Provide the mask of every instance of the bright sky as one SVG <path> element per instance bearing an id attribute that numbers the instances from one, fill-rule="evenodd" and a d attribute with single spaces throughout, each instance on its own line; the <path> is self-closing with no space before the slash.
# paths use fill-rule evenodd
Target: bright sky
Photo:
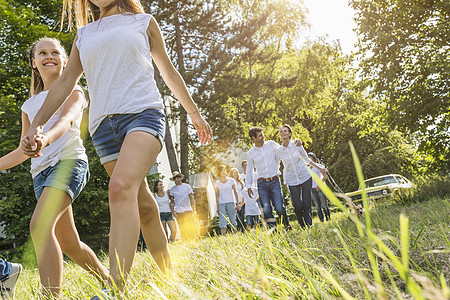
<path id="1" fill-rule="evenodd" d="M 353 30 L 356 26 L 353 20 L 354 10 L 348 6 L 348 0 L 303 0 L 309 11 L 307 18 L 311 26 L 310 30 L 301 32 L 302 37 L 307 38 L 314 39 L 314 37 L 328 35 L 330 40 L 335 40 L 339 38 L 343 52 L 349 54 L 353 51 L 355 51 L 356 35 Z M 301 38 L 301 42 L 305 39 Z"/>

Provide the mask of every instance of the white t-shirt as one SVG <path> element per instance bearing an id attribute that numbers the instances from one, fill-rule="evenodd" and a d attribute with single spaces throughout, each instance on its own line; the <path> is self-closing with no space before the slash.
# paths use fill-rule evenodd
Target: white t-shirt
<path id="1" fill-rule="evenodd" d="M 227 182 L 225 183 L 220 182 L 220 180 L 216 180 L 215 187 L 218 188 L 219 192 L 219 204 L 228 203 L 232 202 L 236 204 L 236 200 L 232 189 L 233 185 L 236 185 L 236 181 L 232 178 L 228 178 Z"/>
<path id="2" fill-rule="evenodd" d="M 163 197 L 159 197 L 157 193 L 153 194 L 155 195 L 155 198 L 159 208 L 159 211 L 164 213 L 165 212 L 172 212 L 172 210 L 170 208 L 170 201 L 168 196 L 166 192 L 165 192 Z"/>
<path id="3" fill-rule="evenodd" d="M 60 160 L 67 159 L 80 159 L 87 162 L 88 160 L 82 140 L 80 136 L 80 126 L 84 108 L 87 108 L 87 103 L 83 96 L 83 105 L 78 117 L 73 124 L 73 125 L 65 134 L 41 151 L 43 156 L 31 159 L 31 173 L 33 178 L 36 176 L 47 167 L 56 165 Z M 30 123 L 32 123 L 37 113 L 43 104 L 48 94 L 48 90 L 33 96 L 23 103 L 21 110 L 28 116 Z M 45 125 L 43 129 L 43 133 L 47 132 L 59 119 L 62 111 L 62 105 L 49 120 Z M 73 89 L 75 90 L 83 92 L 82 87 L 77 86 Z"/>
<path id="4" fill-rule="evenodd" d="M 81 62 L 86 78 L 90 97 L 89 126 L 90 135 L 93 135 L 100 124 L 105 117 L 112 114 L 139 113 L 149 108 L 163 110 L 164 106 L 154 78 L 154 70 L 150 53 L 150 46 L 147 31 L 151 18 L 150 14 L 140 14 L 124 13 L 105 17 L 78 29 L 76 45 L 78 49 Z"/>
<path id="5" fill-rule="evenodd" d="M 193 194 L 193 192 L 190 185 L 185 183 L 182 183 L 182 184 L 178 186 L 178 185 L 173 186 L 170 190 L 170 195 L 174 197 L 175 206 L 174 208 L 175 212 L 180 213 L 188 211 L 193 211 L 190 202 L 189 194 Z"/>
<path id="6" fill-rule="evenodd" d="M 248 190 L 243 192 L 243 196 L 245 200 L 245 214 L 246 216 L 251 215 L 261 215 L 261 213 L 256 201 L 257 201 L 258 195 L 258 189 L 255 187 L 252 188 L 253 192 L 253 198 L 250 198 L 248 194 Z"/>
<path id="7" fill-rule="evenodd" d="M 242 200 L 242 196 L 243 198 L 242 194 L 245 189 L 245 185 L 242 181 L 241 179 L 242 184 L 241 184 L 238 182 L 236 182 L 236 188 L 238 196 L 238 200 L 237 203 L 240 203 Z"/>
<path id="8" fill-rule="evenodd" d="M 314 167 L 311 167 L 311 171 L 317 175 L 322 181 L 323 179 L 323 175 L 320 171 L 320 170 Z M 318 185 L 314 178 L 313 177 L 312 184 L 312 188 L 315 189 Z M 317 163 L 315 164 L 322 168 L 325 166 L 322 165 Z"/>

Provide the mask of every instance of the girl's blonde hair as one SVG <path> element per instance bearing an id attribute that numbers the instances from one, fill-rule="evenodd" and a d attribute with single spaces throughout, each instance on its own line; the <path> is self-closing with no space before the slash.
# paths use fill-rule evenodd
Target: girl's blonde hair
<path id="1" fill-rule="evenodd" d="M 100 9 L 94 4 L 89 0 L 63 0 L 63 10 L 61 24 L 61 29 L 63 26 L 64 20 L 67 13 L 68 19 L 68 28 L 71 29 L 72 19 L 73 12 L 75 16 L 75 22 L 78 29 L 86 25 L 90 22 L 98 20 L 100 16 Z M 120 13 L 125 13 L 127 12 L 135 14 L 138 13 L 144 13 L 144 10 L 139 0 L 115 0 L 107 9 L 111 9 L 117 5 Z"/>
<path id="2" fill-rule="evenodd" d="M 235 178 L 233 176 L 233 172 L 236 171 L 238 175 L 237 180 L 238 182 L 237 183 L 241 184 L 242 187 L 243 185 L 243 183 L 242 183 L 240 174 L 237 168 L 231 168 L 229 174 L 231 178 Z"/>
<path id="3" fill-rule="evenodd" d="M 28 52 L 29 64 L 32 70 L 32 74 L 30 90 L 30 95 L 33 96 L 40 93 L 44 87 L 44 83 L 38 69 L 33 67 L 33 60 L 35 57 L 35 50 L 37 45 L 42 41 L 51 41 L 57 44 L 60 49 L 60 52 L 66 62 L 68 59 L 68 57 L 65 49 L 59 40 L 54 38 L 43 37 L 36 41 L 28 48 Z"/>

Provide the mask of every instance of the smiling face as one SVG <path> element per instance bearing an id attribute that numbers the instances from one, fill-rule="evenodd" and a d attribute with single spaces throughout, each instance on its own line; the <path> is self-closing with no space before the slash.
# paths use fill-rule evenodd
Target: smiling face
<path id="1" fill-rule="evenodd" d="M 256 137 L 252 137 L 252 139 L 256 146 L 259 147 L 263 145 L 265 140 L 265 137 L 263 131 L 261 131 L 256 133 Z"/>
<path id="2" fill-rule="evenodd" d="M 288 128 L 283 126 L 283 127 L 280 128 L 279 131 L 280 138 L 283 140 L 287 140 L 291 139 L 292 134 Z"/>
<path id="3" fill-rule="evenodd" d="M 66 59 L 65 52 L 57 42 L 53 40 L 49 39 L 45 39 L 37 43 L 34 50 L 34 57 L 32 60 L 32 65 L 33 69 L 37 69 L 43 79 L 49 76 L 60 76 L 66 64 Z"/>
<path id="4" fill-rule="evenodd" d="M 231 174 L 234 179 L 238 179 L 239 176 L 239 172 L 237 170 L 233 170 Z"/>
<path id="5" fill-rule="evenodd" d="M 158 192 L 164 192 L 164 186 L 163 182 L 159 181 L 161 182 L 158 182 L 157 189 Z"/>
<path id="6" fill-rule="evenodd" d="M 182 177 L 180 176 L 176 176 L 174 179 L 175 184 L 177 185 L 181 185 L 182 183 Z"/>

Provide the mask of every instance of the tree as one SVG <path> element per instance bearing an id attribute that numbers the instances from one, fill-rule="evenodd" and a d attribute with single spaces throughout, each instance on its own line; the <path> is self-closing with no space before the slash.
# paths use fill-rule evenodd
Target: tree
<path id="1" fill-rule="evenodd" d="M 415 136 L 419 143 L 419 149 L 433 156 L 435 170 L 450 171 L 450 99 L 449 95 L 450 83 L 450 67 L 449 44 L 450 28 L 449 24 L 450 14 L 450 2 L 443 0 L 414 0 L 410 1 L 390 0 L 351 0 L 350 4 L 356 11 L 356 19 L 362 66 L 365 86 L 381 101 L 387 103 L 385 113 L 391 128 L 406 132 L 411 136 Z"/>

